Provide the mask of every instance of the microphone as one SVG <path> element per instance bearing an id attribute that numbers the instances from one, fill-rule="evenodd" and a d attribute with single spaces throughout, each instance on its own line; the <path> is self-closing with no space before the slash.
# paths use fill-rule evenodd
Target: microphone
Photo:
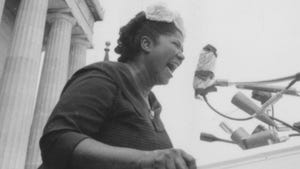
<path id="1" fill-rule="evenodd" d="M 236 143 L 230 140 L 222 139 L 215 136 L 211 134 L 202 132 L 201 134 L 200 132 L 200 140 L 209 142 L 218 141 L 229 143 L 233 144 L 237 144 Z"/>
<path id="2" fill-rule="evenodd" d="M 253 90 L 269 92 L 274 93 L 280 92 L 280 91 L 284 90 L 284 87 L 274 86 L 270 86 L 259 84 L 239 84 L 241 85 L 236 85 L 236 88 L 243 89 Z M 284 94 L 286 94 L 296 96 L 300 96 L 298 92 L 295 88 L 292 88 L 285 90 Z"/>
<path id="3" fill-rule="evenodd" d="M 202 49 L 202 51 L 199 57 L 197 66 L 195 72 L 193 82 L 193 87 L 195 91 L 195 96 L 196 100 L 202 98 L 199 96 L 203 96 L 210 92 L 218 90 L 214 87 L 215 79 L 214 80 L 215 75 L 214 73 L 217 55 L 216 51 L 217 52 L 216 48 L 209 44 Z"/>
<path id="4" fill-rule="evenodd" d="M 276 132 L 272 130 L 264 130 L 266 131 L 261 131 L 253 134 L 246 138 L 247 139 L 242 140 L 243 144 L 245 149 L 249 149 L 259 147 L 268 145 L 273 144 L 279 143 L 284 141 L 282 137 L 281 139 Z"/>
<path id="5" fill-rule="evenodd" d="M 250 115 L 254 115 L 254 117 L 263 122 L 271 126 L 273 126 L 277 128 L 277 124 L 266 114 L 264 112 L 265 109 L 262 109 L 258 106 L 255 103 L 242 93 L 241 92 L 237 92 L 239 93 L 235 94 L 231 101 L 233 104 Z"/>
<path id="6" fill-rule="evenodd" d="M 251 135 L 243 128 L 241 127 L 235 130 L 233 130 L 224 122 L 220 122 L 220 126 L 225 132 L 230 134 L 231 136 L 232 141 L 238 145 L 244 150 L 258 147 L 277 143 L 282 142 L 286 140 L 286 138 L 280 138 L 276 132 L 272 130 L 268 130 L 266 129 L 262 126 L 261 125 L 257 126 Z"/>

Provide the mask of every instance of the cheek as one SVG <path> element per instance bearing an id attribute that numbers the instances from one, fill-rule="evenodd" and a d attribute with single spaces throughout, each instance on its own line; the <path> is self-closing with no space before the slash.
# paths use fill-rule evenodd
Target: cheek
<path id="1" fill-rule="evenodd" d="M 169 60 L 169 56 L 168 52 L 167 52 L 164 50 L 161 51 L 156 53 L 158 54 L 155 55 L 155 59 L 153 61 L 154 63 L 153 64 L 159 67 L 164 67 L 162 66 L 166 65 L 167 61 Z"/>
<path id="2" fill-rule="evenodd" d="M 161 70 L 165 68 L 169 60 L 169 57 L 167 53 L 162 53 L 159 58 L 156 59 L 156 63 L 155 64 L 159 70 Z"/>
<path id="3" fill-rule="evenodd" d="M 167 46 L 161 51 L 160 55 L 160 59 L 162 63 L 163 62 L 166 64 L 171 58 L 175 56 L 176 50 L 173 49 Z"/>
<path id="4" fill-rule="evenodd" d="M 168 46 L 164 46 L 159 49 L 161 50 L 157 50 L 155 54 L 154 56 L 153 54 L 153 59 L 151 65 L 155 68 L 155 72 L 159 72 L 166 68 L 166 64 L 170 61 L 171 58 L 175 56 L 175 54 L 176 50 L 173 49 Z"/>

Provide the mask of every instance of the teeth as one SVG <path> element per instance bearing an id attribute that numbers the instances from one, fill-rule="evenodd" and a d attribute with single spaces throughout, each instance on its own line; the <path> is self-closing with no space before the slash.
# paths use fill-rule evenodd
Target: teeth
<path id="1" fill-rule="evenodd" d="M 178 66 L 175 64 L 173 66 L 173 71 L 177 69 Z"/>
<path id="2" fill-rule="evenodd" d="M 170 70 L 171 71 L 173 72 L 177 67 L 177 65 L 176 64 L 168 63 L 167 66 Z"/>
<path id="3" fill-rule="evenodd" d="M 166 69 L 169 73 L 172 77 L 173 75 L 172 76 L 173 72 L 168 66 Z"/>

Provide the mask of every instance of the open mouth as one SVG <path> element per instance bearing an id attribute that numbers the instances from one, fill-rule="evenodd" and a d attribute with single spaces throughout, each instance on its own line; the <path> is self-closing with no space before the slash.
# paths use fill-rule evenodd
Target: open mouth
<path id="1" fill-rule="evenodd" d="M 173 63 L 168 63 L 167 66 L 170 70 L 172 72 L 176 71 L 174 70 L 179 66 L 177 64 Z"/>

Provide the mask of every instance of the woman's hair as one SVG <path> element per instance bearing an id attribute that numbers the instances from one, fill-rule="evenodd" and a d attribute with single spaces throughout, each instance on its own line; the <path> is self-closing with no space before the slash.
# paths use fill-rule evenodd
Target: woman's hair
<path id="1" fill-rule="evenodd" d="M 134 60 L 135 58 L 141 51 L 140 41 L 142 36 L 146 36 L 150 37 L 155 43 L 160 34 L 161 35 L 166 35 L 176 33 L 174 32 L 179 31 L 173 22 L 170 23 L 157 21 L 153 21 L 146 19 L 145 13 L 144 12 L 140 12 L 124 26 L 120 28 L 119 34 L 119 38 L 117 42 L 117 47 L 115 48 L 115 52 L 121 56 L 118 59 L 119 62 L 125 62 Z"/>

